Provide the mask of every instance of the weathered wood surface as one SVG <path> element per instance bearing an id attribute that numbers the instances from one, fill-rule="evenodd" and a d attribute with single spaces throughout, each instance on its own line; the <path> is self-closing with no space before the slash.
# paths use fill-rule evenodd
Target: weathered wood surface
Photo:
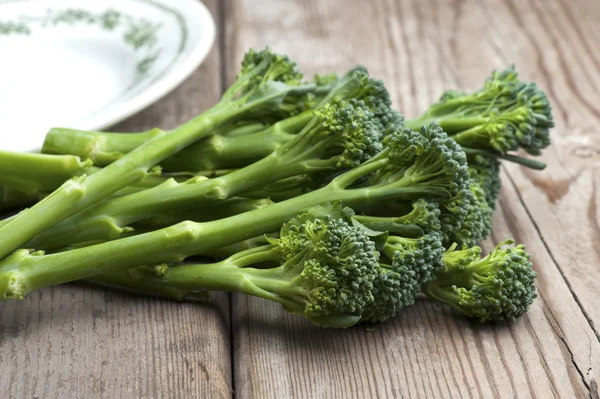
<path id="1" fill-rule="evenodd" d="M 318 329 L 303 320 L 286 314 L 277 306 L 258 299 L 221 295 L 210 305 L 188 304 L 137 297 L 104 289 L 70 285 L 44 290 L 21 302 L 4 304 L 0 317 L 0 396 L 21 397 L 266 397 L 478 397 L 599 398 L 600 329 L 600 201 L 599 197 L 600 135 L 600 3 L 594 0 L 370 0 L 206 0 L 223 31 L 209 58 L 197 72 L 172 94 L 119 126 L 119 130 L 140 130 L 156 126 L 170 128 L 214 103 L 225 81 L 233 78 L 246 48 L 269 46 L 296 59 L 307 74 L 344 70 L 359 62 L 367 66 L 373 75 L 384 79 L 399 109 L 410 117 L 416 116 L 446 88 L 476 89 L 491 70 L 515 63 L 523 78 L 535 80 L 549 93 L 555 112 L 557 126 L 553 133 L 553 146 L 544 154 L 549 166 L 544 172 L 533 172 L 514 165 L 503 167 L 503 189 L 494 222 L 494 234 L 485 247 L 511 236 L 529 247 L 537 271 L 539 296 L 529 314 L 516 322 L 484 326 L 464 320 L 448 309 L 422 300 L 393 320 L 370 328 L 358 327 L 343 331 Z"/>
<path id="2" fill-rule="evenodd" d="M 422 301 L 393 320 L 374 327 L 374 332 L 360 327 L 345 331 L 323 331 L 287 314 L 271 303 L 235 295 L 233 301 L 234 388 L 241 397 L 373 397 L 598 397 L 600 295 L 600 229 L 598 193 L 600 154 L 600 90 L 600 58 L 598 50 L 600 3 L 592 1 L 496 0 L 423 1 L 419 0 L 325 1 L 233 0 L 227 3 L 227 52 L 229 79 L 245 48 L 267 46 L 292 55 L 307 73 L 341 71 L 357 63 L 365 64 L 374 76 L 384 79 L 399 109 L 411 118 L 419 114 L 447 88 L 476 89 L 492 70 L 515 63 L 523 78 L 535 80 L 548 91 L 557 119 L 553 145 L 543 159 L 551 165 L 543 172 L 533 172 L 510 164 L 503 174 L 504 187 L 495 219 L 494 234 L 487 246 L 511 236 L 527 245 L 539 274 L 539 298 L 528 315 L 514 323 L 484 326 L 467 322 L 446 309 Z"/>

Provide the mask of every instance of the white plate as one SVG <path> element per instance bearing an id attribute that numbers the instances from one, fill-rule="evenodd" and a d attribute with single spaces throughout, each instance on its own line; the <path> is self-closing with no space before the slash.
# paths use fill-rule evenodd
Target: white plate
<path id="1" fill-rule="evenodd" d="M 204 5 L 197 0 L 0 0 L 0 150 L 33 151 L 40 148 L 46 133 L 50 127 L 56 126 L 86 129 L 102 129 L 121 120 L 147 106 L 174 88 L 193 72 L 206 56 L 214 41 L 215 29 L 213 19 Z"/>

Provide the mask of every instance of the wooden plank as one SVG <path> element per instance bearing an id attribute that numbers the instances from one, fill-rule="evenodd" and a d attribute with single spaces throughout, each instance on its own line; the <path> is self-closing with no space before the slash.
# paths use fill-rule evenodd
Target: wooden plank
<path id="1" fill-rule="evenodd" d="M 600 241 L 600 168 L 600 137 L 597 132 L 600 121 L 600 60 L 597 43 L 600 35 L 593 18 L 600 18 L 600 3 L 580 1 L 572 3 L 562 0 L 526 2 L 515 7 L 516 1 L 493 3 L 481 2 L 480 7 L 482 15 L 493 13 L 495 17 L 489 19 L 489 31 L 496 36 L 505 36 L 514 45 L 505 47 L 495 63 L 517 62 L 524 76 L 531 77 L 547 88 L 558 121 L 553 138 L 554 144 L 544 156 L 549 166 L 542 174 L 514 166 L 508 168 L 513 184 L 519 187 L 520 199 L 527 208 L 548 250 L 557 264 L 599 338 L 600 318 L 600 300 L 598 284 L 600 277 L 600 251 L 597 246 Z M 518 33 L 509 32 L 505 25 L 498 23 L 499 18 L 519 27 Z"/>
<path id="2" fill-rule="evenodd" d="M 217 295 L 211 306 L 192 303 L 181 304 L 175 301 L 140 297 L 101 288 L 95 288 L 79 284 L 55 287 L 38 292 L 19 302 L 3 303 L 0 317 L 0 397 L 43 398 L 194 397 L 231 397 L 231 364 L 229 299 L 227 294 Z M 207 60 L 185 83 L 159 102 L 115 127 L 116 131 L 137 131 L 159 126 L 167 129 L 185 121 L 216 102 L 220 92 L 220 50 L 216 45 Z M 216 17 L 217 1 L 204 1 Z"/>
<path id="3" fill-rule="evenodd" d="M 570 123 L 586 111 L 589 124 L 582 125 L 575 136 L 562 129 L 572 110 L 557 105 L 558 126 L 556 143 L 545 159 L 553 164 L 542 175 L 511 166 L 503 173 L 504 187 L 495 220 L 493 242 L 512 236 L 529 247 L 539 276 L 539 297 L 528 315 L 517 322 L 487 326 L 470 323 L 446 309 L 423 300 L 394 319 L 376 326 L 373 332 L 360 327 L 344 331 L 321 330 L 265 301 L 235 295 L 233 300 L 234 352 L 234 388 L 240 397 L 308 396 L 327 397 L 366 397 L 377 396 L 422 397 L 595 397 L 600 363 L 600 343 L 589 321 L 600 320 L 590 316 L 597 292 L 592 261 L 596 255 L 588 228 L 596 216 L 588 210 L 598 208 L 594 196 L 587 204 L 576 198 L 558 208 L 545 207 L 548 202 L 540 192 L 561 192 L 560 177 L 568 175 L 557 154 L 565 142 L 581 145 L 580 136 L 584 136 L 584 153 L 595 160 L 598 153 L 591 150 L 594 120 L 580 103 Z M 246 48 L 268 46 L 297 58 L 306 73 L 340 71 L 359 62 L 367 65 L 374 76 L 383 77 L 401 111 L 415 117 L 445 89 L 458 86 L 475 89 L 493 68 L 515 61 L 524 76 L 541 82 L 542 86 L 558 85 L 550 91 L 553 103 L 576 99 L 576 93 L 559 100 L 555 93 L 562 93 L 570 63 L 561 71 L 551 70 L 546 57 L 558 57 L 557 44 L 544 42 L 543 52 L 526 45 L 531 31 L 543 33 L 536 11 L 518 1 L 405 1 L 381 0 L 368 2 L 350 1 L 269 1 L 231 0 L 227 7 L 227 59 L 238 62 Z M 576 215 L 583 231 L 576 236 L 575 252 L 560 225 Z M 571 2 L 569 8 L 579 10 L 593 33 L 591 11 L 600 12 L 596 3 Z M 544 6 L 544 16 L 552 28 L 554 19 L 565 18 L 556 6 Z M 587 75 L 598 72 L 590 50 L 585 62 Z M 527 175 L 547 180 L 537 186 L 523 179 Z M 585 170 L 590 162 L 581 159 L 572 166 Z M 586 87 L 584 96 L 594 97 L 594 89 Z M 586 266 L 576 274 L 576 261 Z M 592 49 L 596 40 L 587 40 L 585 45 Z M 584 195 L 597 190 L 588 184 Z M 230 78 L 236 67 L 227 67 Z M 595 88 L 595 78 L 588 84 Z"/>

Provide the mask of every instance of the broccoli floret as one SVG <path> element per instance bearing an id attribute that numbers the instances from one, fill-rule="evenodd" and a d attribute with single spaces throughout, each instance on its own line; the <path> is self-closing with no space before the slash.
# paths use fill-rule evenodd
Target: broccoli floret
<path id="1" fill-rule="evenodd" d="M 501 248 L 507 244 L 512 244 L 513 240 L 507 240 L 499 245 L 484 258 L 480 258 L 481 248 L 473 247 L 461 250 L 456 250 L 456 246 L 451 247 L 443 256 L 443 268 L 439 269 L 436 274 L 437 278 L 425 284 L 422 291 L 431 299 L 445 303 L 468 316 L 480 320 L 481 322 L 506 319 L 514 319 L 524 314 L 529 308 L 536 296 L 535 284 L 536 274 L 529 259 L 529 255 L 522 244 L 514 247 Z"/>
<path id="2" fill-rule="evenodd" d="M 324 99 L 336 85 L 338 80 L 338 75 L 334 73 L 326 75 L 315 75 L 311 81 L 317 86 L 314 91 L 306 93 L 305 95 L 297 99 L 296 103 L 296 107 L 299 113 L 314 109 L 325 100 Z"/>
<path id="3" fill-rule="evenodd" d="M 501 189 L 500 168 L 500 164 L 496 159 L 478 155 L 469 158 L 469 172 L 471 181 L 479 185 L 482 189 L 489 207 L 494 211 L 496 208 L 496 203 Z"/>
<path id="4" fill-rule="evenodd" d="M 472 180 L 470 187 L 471 193 L 473 194 L 470 203 L 467 214 L 460 228 L 453 234 L 449 237 L 448 241 L 444 243 L 447 247 L 456 242 L 462 247 L 470 247 L 476 245 L 480 242 L 488 237 L 491 233 L 491 226 L 493 210 L 489 205 L 484 190 L 478 182 Z"/>
<path id="5" fill-rule="evenodd" d="M 356 323 L 361 317 L 364 307 L 373 301 L 373 282 L 377 275 L 377 265 L 379 253 L 363 229 L 353 226 L 337 204 L 333 206 L 317 207 L 316 218 L 310 212 L 287 223 L 282 230 L 282 238 L 271 241 L 280 248 L 285 262 L 277 275 L 281 274 L 292 292 L 297 291 L 299 285 L 305 291 L 299 298 L 297 293 L 289 297 L 293 301 L 283 306 L 290 312 L 303 315 L 316 324 L 337 327 Z"/>
<path id="6" fill-rule="evenodd" d="M 470 189 L 472 194 L 472 200 L 469 206 L 467 215 L 460 229 L 450 236 L 448 240 L 444 243 L 447 248 L 455 242 L 462 247 L 469 247 L 474 246 L 485 239 L 491 234 L 492 218 L 501 185 L 499 173 L 499 162 L 495 159 L 478 155 L 469 158 Z"/>
<path id="7" fill-rule="evenodd" d="M 441 128 L 433 124 L 421 128 L 420 133 L 407 128 L 390 133 L 383 139 L 383 144 L 389 151 L 390 163 L 373 174 L 368 181 L 369 185 L 376 186 L 392 180 L 400 179 L 398 184 L 404 184 L 408 187 L 425 187 L 442 192 L 445 196 L 431 198 L 440 203 L 440 211 L 441 231 L 445 240 L 454 232 L 459 230 L 468 213 L 469 206 L 472 201 L 466 155 L 461 149 Z"/>
<path id="8" fill-rule="evenodd" d="M 504 154 L 521 148 L 533 155 L 539 155 L 542 150 L 550 144 L 549 129 L 554 126 L 550 104 L 545 93 L 534 83 L 520 81 L 513 67 L 502 71 L 494 71 L 482 88 L 472 93 L 468 93 L 452 90 L 443 94 L 438 102 L 430 106 L 426 112 L 418 118 L 404 121 L 407 127 L 417 128 L 435 121 L 463 147 L 476 149 L 489 150 L 498 154 Z"/>
<path id="9" fill-rule="evenodd" d="M 393 218 L 361 217 L 357 216 L 353 217 L 371 229 L 389 227 L 389 234 L 381 252 L 380 273 L 375 281 L 373 290 L 374 302 L 366 307 L 361 321 L 368 322 L 375 322 L 382 321 L 394 316 L 400 310 L 414 303 L 417 295 L 421 289 L 421 285 L 435 279 L 435 273 L 442 265 L 442 256 L 444 251 L 438 218 L 439 210 L 436 203 L 429 203 L 423 200 L 418 200 L 413 205 L 413 211 L 401 217 Z M 408 226 L 418 226 L 421 230 L 421 234 L 415 238 L 397 234 Z"/>

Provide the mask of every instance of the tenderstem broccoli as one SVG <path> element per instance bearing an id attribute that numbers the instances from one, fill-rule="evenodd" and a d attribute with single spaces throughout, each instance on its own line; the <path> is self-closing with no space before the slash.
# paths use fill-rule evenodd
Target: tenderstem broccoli
<path id="1" fill-rule="evenodd" d="M 537 169 L 546 167 L 542 162 L 517 156 L 512 153 L 521 147 L 534 156 L 550 144 L 549 130 L 554 124 L 550 105 L 544 92 L 534 83 L 519 81 L 514 67 L 501 71 L 494 71 L 482 88 L 472 93 L 466 93 L 455 90 L 448 91 L 419 118 L 406 120 L 398 113 L 392 114 L 386 111 L 388 123 L 392 121 L 398 126 L 403 125 L 415 129 L 435 121 L 463 147 L 464 151 L 471 156 L 477 154 L 503 159 Z M 289 134 L 270 134 L 262 130 L 270 130 L 263 124 L 253 124 L 239 128 L 222 127 L 222 132 L 217 130 L 214 139 L 198 142 L 179 154 L 165 160 L 162 165 L 166 171 L 225 169 L 240 167 L 267 155 L 294 135 L 294 123 L 307 116 L 299 115 L 281 123 L 278 130 Z M 49 153 L 78 155 L 92 158 L 96 165 L 105 165 L 119 158 L 152 137 L 153 131 L 125 137 L 121 134 L 89 132 L 53 128 L 48 134 L 43 151 Z M 322 91 L 330 90 L 333 84 L 329 81 L 321 84 Z"/>
<path id="2" fill-rule="evenodd" d="M 377 273 L 378 250 L 363 229 L 352 225 L 347 212 L 342 211 L 340 203 L 315 208 L 283 225 L 279 239 L 270 239 L 268 245 L 242 251 L 220 262 L 208 264 L 190 265 L 179 265 L 171 267 L 144 267 L 131 270 L 115 272 L 96 277 L 95 281 L 103 282 L 150 292 L 166 294 L 177 299 L 205 290 L 216 290 L 238 292 L 264 298 L 281 304 L 287 312 L 303 316 L 318 325 L 326 327 L 348 327 L 358 322 L 362 317 L 363 309 L 373 301 L 372 286 Z"/>
<path id="3" fill-rule="evenodd" d="M 383 141 L 384 147 L 390 148 L 389 157 L 392 161 L 378 170 L 370 176 L 365 184 L 369 186 L 375 186 L 395 180 L 398 174 L 402 175 L 403 179 L 417 185 L 424 184 L 444 190 L 449 196 L 444 199 L 435 199 L 440 205 L 441 234 L 447 243 L 453 233 L 459 230 L 468 213 L 470 204 L 473 200 L 470 185 L 466 156 L 460 147 L 437 125 L 432 124 L 428 126 L 421 126 L 419 134 L 392 134 L 385 137 Z M 388 203 L 391 212 L 384 216 L 391 216 L 403 214 L 402 210 L 406 208 L 406 203 L 403 198 L 399 197 Z M 405 129 L 406 132 L 415 132 L 410 129 Z"/>
<path id="4" fill-rule="evenodd" d="M 307 110 L 299 114 L 281 120 L 271 125 L 259 123 L 232 128 L 225 126 L 216 129 L 211 136 L 196 142 L 160 162 L 162 169 L 166 172 L 196 171 L 238 168 L 245 166 L 271 153 L 281 144 L 288 141 L 305 127 L 313 116 L 312 110 Z M 155 129 L 142 133 L 133 133 L 129 134 L 86 131 L 61 128 L 53 128 L 46 136 L 42 152 L 46 154 L 74 154 L 93 161 L 94 165 L 107 166 L 156 136 Z"/>
<path id="5" fill-rule="evenodd" d="M 311 110 L 317 107 L 329 93 L 339 83 L 336 75 L 318 76 L 313 79 L 314 89 L 302 95 L 293 97 L 293 101 L 286 105 L 290 110 L 281 114 L 265 115 L 249 114 L 247 119 L 240 119 L 215 127 L 210 138 L 196 142 L 163 160 L 160 165 L 166 172 L 195 171 L 217 169 L 227 169 L 246 165 L 266 155 L 255 158 L 252 148 L 244 145 L 244 139 L 237 140 L 233 138 L 263 132 L 256 140 L 262 137 L 267 145 L 270 140 L 281 141 L 285 134 L 297 134 L 313 116 Z M 96 166 L 105 166 L 117 160 L 146 142 L 161 134 L 160 129 L 152 129 L 145 132 L 123 134 L 119 133 L 88 131 L 63 128 L 53 128 L 47 133 L 41 152 L 48 154 L 67 154 L 78 155 L 86 159 L 91 159 Z M 240 165 L 242 159 L 253 157 L 251 162 Z M 219 163 L 233 166 L 218 167 Z M 301 75 L 297 74 L 293 79 L 300 79 Z M 235 153 L 237 157 L 227 157 Z M 354 69 L 361 70 L 361 66 Z"/>
<path id="6" fill-rule="evenodd" d="M 4 290 L 0 292 L 2 297 L 20 297 L 35 289 L 40 288 L 40 283 L 56 284 L 88 277 L 128 266 L 132 267 L 151 263 L 179 261 L 190 255 L 202 253 L 276 230 L 295 215 L 314 206 L 333 201 L 341 201 L 349 207 L 371 206 L 381 201 L 400 200 L 410 201 L 421 198 L 448 200 L 462 183 L 459 167 L 453 161 L 455 146 L 445 147 L 448 143 L 444 140 L 403 128 L 390 134 L 395 136 L 383 150 L 366 162 L 336 177 L 325 187 L 285 201 L 228 218 L 206 223 L 183 222 L 165 229 L 55 254 L 45 255 L 38 251 L 31 253 L 23 249 L 0 263 L 2 285 Z M 376 183 L 371 186 L 362 183 L 367 177 L 383 171 Z M 434 142 L 438 151 L 421 152 L 416 149 L 429 148 L 428 142 Z M 37 272 L 34 283 L 21 279 Z M 415 147 L 403 152 L 406 143 L 414 143 Z M 151 201 L 163 202 L 164 198 L 157 196 Z M 66 236 L 67 244 L 74 238 Z M 142 207 L 134 212 L 144 212 Z M 93 230 L 83 233 L 93 235 Z M 106 235 L 102 233 L 101 238 L 106 240 Z"/>
<path id="7" fill-rule="evenodd" d="M 521 316 L 528 310 L 536 296 L 535 284 L 536 274 L 529 259 L 530 255 L 525 250 L 523 245 L 503 248 L 504 245 L 513 244 L 511 239 L 500 244 L 486 256 L 481 258 L 481 248 L 474 247 L 456 251 L 456 246 L 452 246 L 443 256 L 443 267 L 436 272 L 436 279 L 425 284 L 422 290 L 429 298 L 449 305 L 463 314 L 481 321 L 487 321 L 507 319 L 514 319 Z"/>
<path id="8" fill-rule="evenodd" d="M 234 197 L 225 200 L 202 205 L 198 207 L 182 210 L 175 210 L 171 212 L 164 212 L 151 218 L 145 219 L 134 225 L 135 231 L 140 226 L 152 228 L 164 228 L 186 220 L 197 222 L 203 222 L 216 220 L 229 217 L 256 209 L 264 208 L 275 203 L 269 198 L 261 198 L 257 199 L 241 197 Z"/>
<path id="9" fill-rule="evenodd" d="M 550 143 L 549 129 L 554 126 L 550 104 L 545 93 L 534 83 L 520 81 L 513 67 L 502 71 L 494 71 L 480 90 L 470 93 L 453 90 L 445 92 L 437 103 L 433 104 L 419 117 L 415 119 L 405 120 L 405 126 L 415 128 L 435 122 L 469 153 L 477 153 L 502 158 L 541 170 L 545 165 L 537 161 L 518 157 L 510 153 L 522 148 L 531 155 L 539 155 Z"/>
<path id="10" fill-rule="evenodd" d="M 86 241 L 94 241 L 96 234 L 105 235 L 107 231 L 110 239 L 118 237 L 122 229 L 132 223 L 166 212 L 198 206 L 202 203 L 221 200 L 241 194 L 254 188 L 282 179 L 305 174 L 316 175 L 316 179 L 321 180 L 337 171 L 342 171 L 356 166 L 372 157 L 381 150 L 380 132 L 372 121 L 373 115 L 362 101 L 342 102 L 335 104 L 328 104 L 314 111 L 315 115 L 303 130 L 291 141 L 268 156 L 247 167 L 214 179 L 188 182 L 183 184 L 170 180 L 157 187 L 99 204 L 72 217 L 44 232 L 32 240 L 29 245 L 35 248 L 47 249 L 72 244 L 74 234 Z M 362 75 L 355 75 L 366 85 L 372 81 Z"/>
<path id="11" fill-rule="evenodd" d="M 444 252 L 440 230 L 439 213 L 438 204 L 420 200 L 414 202 L 412 211 L 404 216 L 396 217 L 376 217 L 355 215 L 354 219 L 368 228 L 377 231 L 387 231 L 388 235 L 382 248 L 379 263 L 379 272 L 373 284 L 373 291 L 374 301 L 365 308 L 361 322 L 376 322 L 383 321 L 394 316 L 405 307 L 414 304 L 423 284 L 436 278 L 434 273 L 442 266 L 442 256 Z"/>
<path id="12" fill-rule="evenodd" d="M 82 160 L 79 156 L 67 155 L 49 155 L 26 153 L 18 153 L 0 150 L 0 184 L 3 193 L 0 208 L 8 209 L 12 206 L 18 206 L 36 202 L 60 186 L 67 180 L 73 177 L 91 173 L 95 171 L 90 160 Z"/>
<path id="13" fill-rule="evenodd" d="M 0 185 L 3 195 L 0 204 L 0 209 L 6 209 L 33 204 L 47 196 L 59 187 L 66 181 L 74 177 L 88 176 L 98 172 L 103 169 L 93 166 L 89 159 L 81 160 L 79 156 L 65 155 L 52 155 L 32 153 L 20 153 L 0 151 L 0 169 L 3 173 L 0 179 Z M 166 178 L 161 177 L 161 171 L 160 167 L 153 167 L 143 179 L 112 194 L 111 197 L 118 197 L 156 186 L 164 182 Z M 174 177 L 181 181 L 187 180 L 180 177 Z"/>
<path id="14" fill-rule="evenodd" d="M 286 57 L 272 53 L 268 50 L 257 52 L 251 50 L 246 55 L 242 63 L 242 70 L 232 85 L 223 95 L 218 104 L 181 126 L 169 132 L 161 132 L 154 138 L 138 147 L 123 157 L 90 176 L 82 176 L 68 180 L 58 189 L 31 208 L 20 214 L 0 229 L 0 259 L 5 257 L 46 229 L 103 199 L 115 192 L 144 178 L 152 167 L 164 159 L 200 139 L 209 136 L 216 127 L 243 119 L 274 115 L 280 118 L 297 112 L 293 98 L 301 97 L 315 88 L 315 84 L 300 84 L 301 76 L 293 62 Z"/>
<path id="15" fill-rule="evenodd" d="M 140 274 L 134 286 L 139 289 L 145 285 L 151 291 L 159 284 L 169 285 L 160 292 L 171 292 L 174 297 L 184 297 L 186 293 L 207 290 L 236 291 L 258 296 L 281 303 L 287 311 L 304 316 L 318 325 L 334 327 L 347 327 L 359 321 L 364 307 L 372 301 L 372 282 L 376 278 L 378 254 L 374 243 L 362 228 L 353 226 L 339 204 L 314 208 L 284 224 L 279 238 L 270 240 L 270 245 L 243 251 L 220 263 L 189 266 L 140 268 L 133 271 Z M 123 265 L 140 266 L 149 263 L 179 261 L 199 248 L 218 245 L 231 239 L 231 235 L 206 236 L 201 226 L 185 222 L 170 228 L 139 236 L 51 255 L 21 250 L 0 262 L 0 290 L 3 299 L 17 299 L 34 290 L 70 279 L 89 277 L 101 270 L 106 273 L 99 280 L 109 281 Z M 122 273 L 115 276 L 125 286 L 128 280 Z M 143 270 L 152 270 L 155 274 L 151 279 Z M 230 231 L 240 231 L 236 226 L 227 226 Z M 135 245 L 138 249 L 134 250 L 129 244 Z"/>
<path id="16" fill-rule="evenodd" d="M 470 247 L 475 246 L 480 242 L 487 238 L 491 233 L 493 212 L 495 208 L 501 185 L 499 173 L 499 165 L 496 159 L 477 155 L 469 159 L 470 189 L 473 195 L 473 199 L 470 203 L 467 215 L 460 228 L 448 240 L 450 244 L 455 243 L 463 247 Z"/>

